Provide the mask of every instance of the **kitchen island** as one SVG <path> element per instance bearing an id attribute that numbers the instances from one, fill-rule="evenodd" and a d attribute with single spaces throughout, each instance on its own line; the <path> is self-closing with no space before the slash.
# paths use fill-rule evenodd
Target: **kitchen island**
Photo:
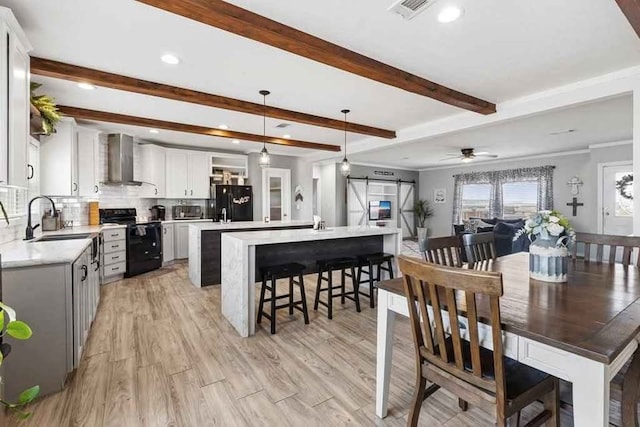
<path id="1" fill-rule="evenodd" d="M 241 231 L 256 231 L 266 229 L 276 230 L 312 228 L 313 222 L 304 220 L 278 221 L 272 221 L 267 223 L 260 221 L 250 221 L 223 223 L 209 220 L 205 222 L 195 222 L 189 224 L 189 276 L 193 286 L 199 287 L 221 284 L 221 236 L 225 233 Z"/>
<path id="2" fill-rule="evenodd" d="M 305 274 L 316 272 L 316 260 L 323 259 L 349 257 L 371 253 L 382 252 L 390 253 L 396 256 L 400 253 L 402 240 L 401 228 L 389 227 L 358 226 L 354 227 L 340 227 L 319 231 L 310 229 L 298 230 L 266 230 L 247 232 L 226 233 L 222 235 L 222 313 L 242 337 L 247 337 L 255 334 L 256 312 L 255 294 L 259 268 L 263 266 L 296 262 L 305 265 Z"/>

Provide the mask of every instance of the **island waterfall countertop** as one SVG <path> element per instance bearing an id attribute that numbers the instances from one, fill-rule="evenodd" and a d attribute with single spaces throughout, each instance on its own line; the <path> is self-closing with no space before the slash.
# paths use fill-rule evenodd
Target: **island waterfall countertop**
<path id="1" fill-rule="evenodd" d="M 119 226 L 82 226 L 69 228 L 65 228 L 55 231 L 42 233 L 33 240 L 30 241 L 18 240 L 11 241 L 0 245 L 1 267 L 5 269 L 44 265 L 73 263 L 84 251 L 92 243 L 91 236 L 84 239 L 45 241 L 39 242 L 38 239 L 43 236 L 73 234 L 89 234 L 94 235 L 101 232 L 104 229 L 110 229 L 125 228 L 124 224 Z"/>
<path id="2" fill-rule="evenodd" d="M 189 224 L 189 276 L 193 285 L 199 287 L 221 284 L 221 235 L 231 232 L 235 233 L 240 231 L 274 229 L 292 229 L 311 228 L 314 222 L 303 220 L 292 220 L 290 221 L 273 221 L 266 223 L 262 221 L 249 221 L 224 223 L 218 222 L 197 222 Z"/>
<path id="3" fill-rule="evenodd" d="M 243 338 L 255 334 L 256 304 L 255 300 L 256 282 L 261 279 L 255 274 L 263 266 L 296 262 L 305 265 L 305 274 L 316 272 L 316 260 L 343 257 L 352 257 L 374 253 L 385 252 L 397 256 L 401 252 L 402 230 L 394 227 L 355 226 L 357 227 L 337 227 L 319 231 L 310 229 L 294 230 L 263 230 L 248 232 L 225 233 L 221 236 L 222 246 L 222 313 Z"/>

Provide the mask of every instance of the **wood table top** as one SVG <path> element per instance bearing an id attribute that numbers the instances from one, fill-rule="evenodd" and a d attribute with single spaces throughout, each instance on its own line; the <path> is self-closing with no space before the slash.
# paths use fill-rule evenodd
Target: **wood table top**
<path id="1" fill-rule="evenodd" d="M 528 253 L 519 253 L 503 257 L 485 264 L 484 269 L 503 273 L 504 296 L 500 299 L 502 322 L 505 330 L 609 365 L 640 331 L 640 271 L 638 267 L 569 260 L 568 283 L 550 283 L 529 279 Z M 377 283 L 379 288 L 400 295 L 405 295 L 402 277 Z M 479 297 L 477 302 L 479 316 L 489 315 L 488 302 Z M 458 302 L 459 311 L 465 312 L 464 298 L 460 298 Z"/>

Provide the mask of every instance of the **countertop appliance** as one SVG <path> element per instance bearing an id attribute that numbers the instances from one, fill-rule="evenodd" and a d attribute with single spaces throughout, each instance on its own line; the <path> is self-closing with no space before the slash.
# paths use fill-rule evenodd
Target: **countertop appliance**
<path id="1" fill-rule="evenodd" d="M 154 205 L 149 209 L 151 213 L 152 219 L 152 220 L 157 221 L 155 220 L 164 221 L 166 218 L 166 210 L 165 206 L 161 205 Z"/>
<path id="2" fill-rule="evenodd" d="M 176 205 L 172 207 L 172 216 L 174 220 L 200 219 L 202 218 L 202 207 L 197 205 Z"/>
<path id="3" fill-rule="evenodd" d="M 130 277 L 157 269 L 162 266 L 162 226 L 159 221 L 145 222 L 138 223 L 136 220 L 137 213 L 135 208 L 125 208 L 121 209 L 100 209 L 100 224 L 108 223 L 125 224 L 127 228 L 126 240 L 127 248 L 126 268 L 125 277 Z"/>
<path id="4" fill-rule="evenodd" d="M 215 185 L 211 187 L 211 196 L 215 203 L 215 215 L 219 221 L 223 216 L 224 211 L 228 220 L 235 221 L 253 221 L 253 199 L 252 186 L 236 185 Z"/>

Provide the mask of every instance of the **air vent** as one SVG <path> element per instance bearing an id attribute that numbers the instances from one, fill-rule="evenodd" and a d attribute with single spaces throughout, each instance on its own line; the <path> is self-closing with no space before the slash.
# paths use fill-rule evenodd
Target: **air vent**
<path id="1" fill-rule="evenodd" d="M 280 128 L 281 129 L 286 128 L 292 125 L 289 123 L 281 123 L 277 125 L 276 128 Z"/>
<path id="2" fill-rule="evenodd" d="M 396 13 L 402 16 L 406 20 L 411 20 L 430 6 L 438 0 L 401 0 L 394 3 L 388 10 Z"/>

